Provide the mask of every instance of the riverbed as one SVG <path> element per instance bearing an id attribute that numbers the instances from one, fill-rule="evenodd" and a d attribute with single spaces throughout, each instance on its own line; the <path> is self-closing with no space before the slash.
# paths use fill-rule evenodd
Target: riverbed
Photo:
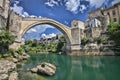
<path id="1" fill-rule="evenodd" d="M 23 63 L 21 67 L 21 71 L 19 73 L 19 80 L 120 80 L 120 57 L 116 56 L 78 56 L 80 57 L 62 55 L 50 54 L 29 54 L 32 56 L 27 61 Z M 29 72 L 28 70 L 32 68 L 41 63 L 42 62 L 48 62 L 53 64 L 57 66 L 57 71 L 55 75 L 50 77 L 49 76 L 39 75 L 38 75 L 34 73 Z"/>

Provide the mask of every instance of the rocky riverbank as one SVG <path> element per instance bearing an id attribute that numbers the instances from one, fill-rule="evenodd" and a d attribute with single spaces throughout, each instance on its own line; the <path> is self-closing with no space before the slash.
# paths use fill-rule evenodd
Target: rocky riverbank
<path id="1" fill-rule="evenodd" d="M 21 62 L 23 60 L 27 60 L 30 56 L 28 54 L 24 53 L 21 55 L 16 54 L 18 53 L 14 53 L 14 58 L 12 58 L 12 60 L 14 63 Z"/>
<path id="2" fill-rule="evenodd" d="M 16 70 L 17 70 L 16 64 L 13 62 L 6 60 L 0 60 L 0 80 L 18 80 L 18 74 Z"/>
<path id="3" fill-rule="evenodd" d="M 14 56 L 4 60 L 0 60 L 0 80 L 18 80 L 17 66 L 16 66 L 18 62 L 20 62 L 24 60 L 27 60 L 30 56 L 28 54 L 24 53 L 21 55 L 20 55 L 16 53 L 14 53 Z"/>

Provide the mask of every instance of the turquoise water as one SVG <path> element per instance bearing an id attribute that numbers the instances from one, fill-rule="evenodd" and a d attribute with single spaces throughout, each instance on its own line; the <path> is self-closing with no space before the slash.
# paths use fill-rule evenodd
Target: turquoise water
<path id="1" fill-rule="evenodd" d="M 49 55 L 41 54 L 32 54 L 30 59 L 23 64 L 22 65 L 22 71 L 19 72 L 20 76 L 19 75 L 20 80 L 120 80 L 120 57 L 110 56 L 89 56 L 73 57 L 61 55 L 47 54 Z M 37 65 L 42 62 L 49 62 L 56 65 L 57 67 L 57 71 L 55 75 L 51 77 L 46 76 L 38 75 L 34 73 L 27 71 L 27 69 L 29 69 Z"/>

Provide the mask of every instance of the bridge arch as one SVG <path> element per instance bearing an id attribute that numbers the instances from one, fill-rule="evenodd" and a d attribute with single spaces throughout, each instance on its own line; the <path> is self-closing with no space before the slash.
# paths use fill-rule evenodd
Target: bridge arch
<path id="1" fill-rule="evenodd" d="M 46 18 L 37 19 L 33 18 L 23 18 L 22 21 L 20 33 L 20 38 L 19 36 L 20 40 L 21 40 L 24 34 L 31 28 L 38 25 L 42 25 L 45 24 L 50 25 L 56 28 L 63 33 L 67 42 L 67 45 L 70 45 L 71 43 L 72 38 L 71 35 L 71 29 L 68 27 L 54 20 Z"/>

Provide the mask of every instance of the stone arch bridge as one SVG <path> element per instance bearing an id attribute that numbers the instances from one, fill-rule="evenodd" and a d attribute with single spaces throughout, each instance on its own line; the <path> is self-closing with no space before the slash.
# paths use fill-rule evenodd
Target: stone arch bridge
<path id="1" fill-rule="evenodd" d="M 81 28 L 78 26 L 78 22 L 76 21 L 73 21 L 72 25 L 73 23 L 72 27 L 69 27 L 63 24 L 52 19 L 46 18 L 24 18 L 19 16 L 15 17 L 16 16 L 11 16 L 10 21 L 10 28 L 9 28 L 10 30 L 13 34 L 14 35 L 16 36 L 16 39 L 14 44 L 9 47 L 16 49 L 19 47 L 20 47 L 20 46 L 22 39 L 23 36 L 26 32 L 27 31 L 31 28 L 37 25 L 46 24 L 50 25 L 56 28 L 61 31 L 64 35 L 66 39 L 67 43 L 66 48 L 67 50 L 65 51 L 79 50 L 80 48 L 80 44 L 81 40 L 80 31 Z M 79 22 L 81 25 L 82 26 L 84 26 L 83 22 Z"/>

